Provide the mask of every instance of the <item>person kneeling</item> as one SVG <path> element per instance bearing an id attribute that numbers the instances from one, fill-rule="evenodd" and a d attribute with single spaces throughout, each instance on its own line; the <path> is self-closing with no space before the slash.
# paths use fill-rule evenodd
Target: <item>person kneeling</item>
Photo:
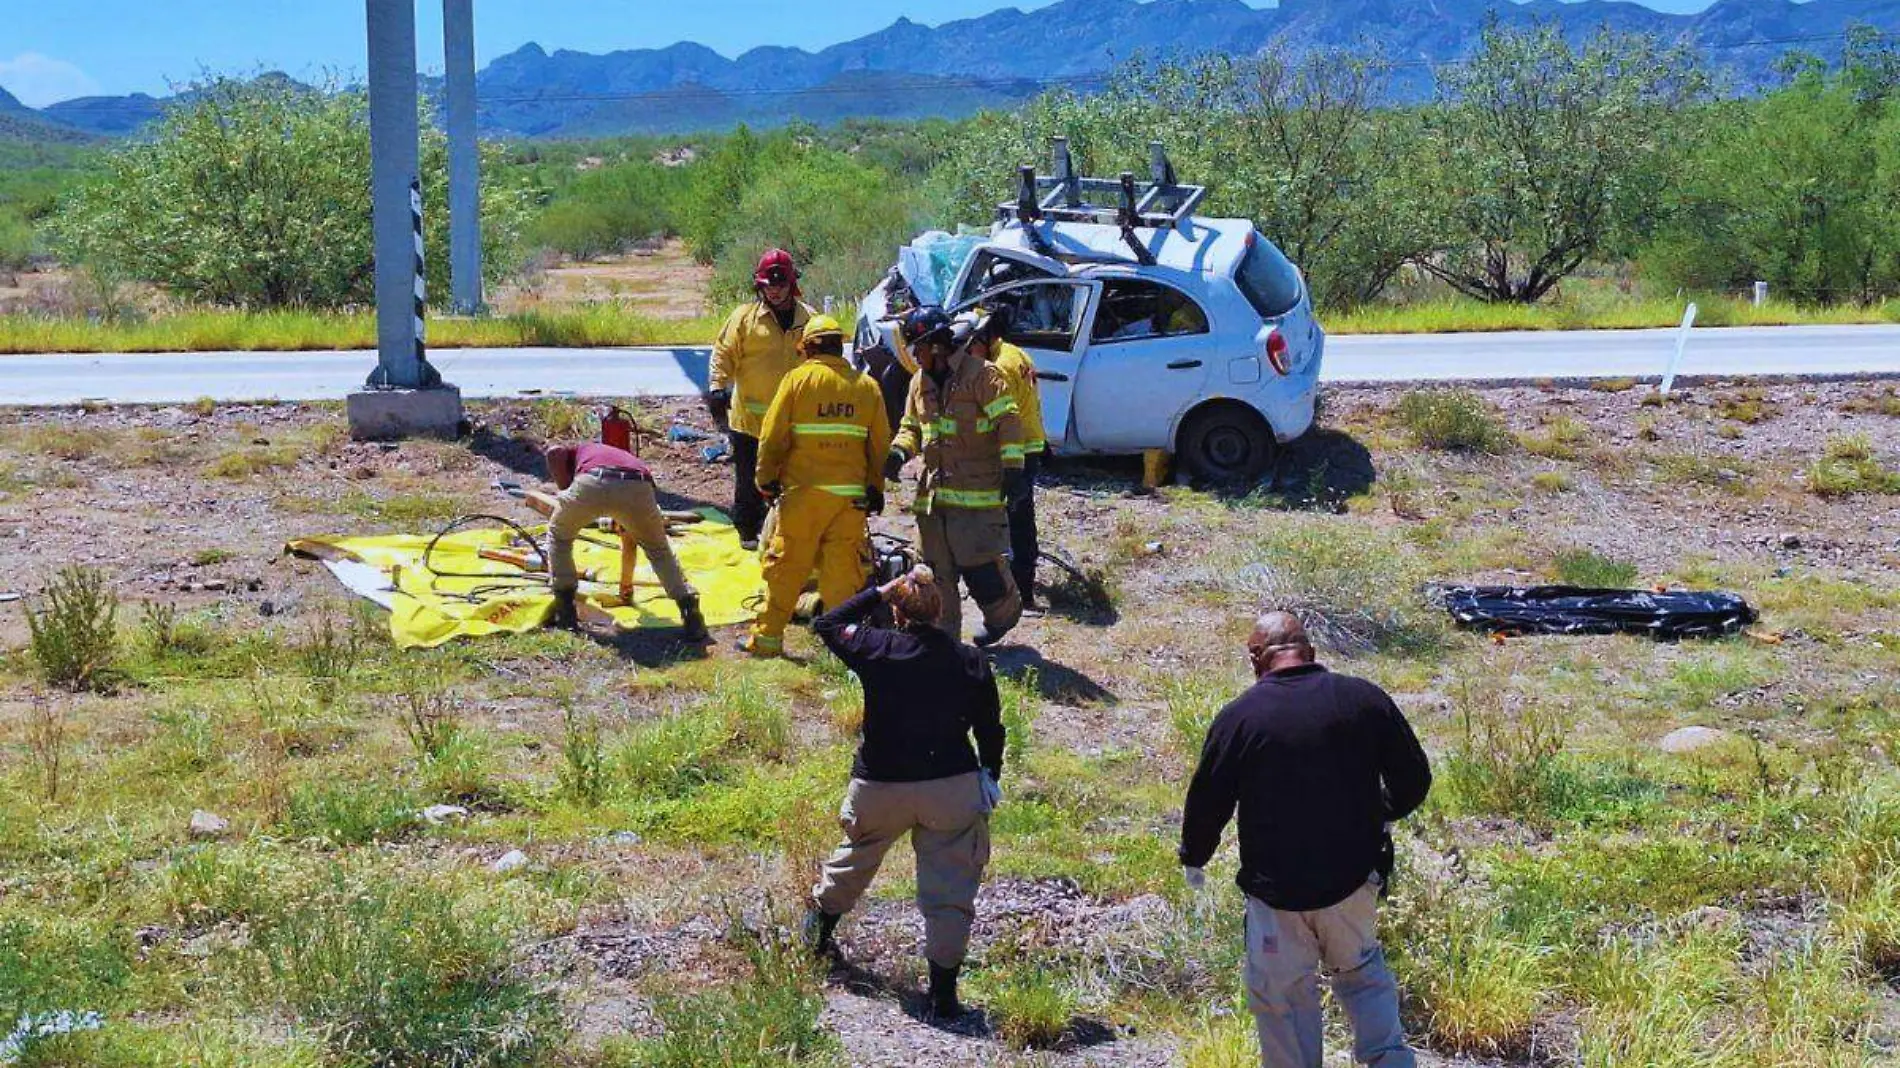
<path id="1" fill-rule="evenodd" d="M 574 561 L 573 542 L 580 532 L 601 517 L 610 517 L 618 523 L 624 538 L 632 538 L 646 554 L 665 591 L 677 603 L 685 641 L 704 642 L 708 634 L 695 589 L 688 583 L 669 542 L 650 471 L 642 461 L 625 450 L 589 441 L 576 446 L 554 446 L 543 450 L 550 477 L 561 491 L 549 520 L 549 567 L 555 601 L 554 626 L 573 629 L 578 626 L 576 599 L 579 577 Z"/>
<path id="2" fill-rule="evenodd" d="M 807 936 L 815 953 L 838 956 L 834 933 L 840 918 L 857 904 L 891 846 L 908 833 L 916 856 L 916 902 L 923 915 L 932 1012 L 942 1020 L 962 1015 L 956 992 L 958 974 L 967 953 L 979 884 L 990 854 L 989 815 L 998 800 L 1005 738 L 996 680 L 984 655 L 938 629 L 945 596 L 928 567 L 920 566 L 895 581 L 863 591 L 820 617 L 813 626 L 822 640 L 861 680 L 864 696 L 862 737 L 840 814 L 845 840 L 822 866 L 808 919 Z M 889 603 L 896 626 L 888 630 L 867 622 L 881 603 Z"/>

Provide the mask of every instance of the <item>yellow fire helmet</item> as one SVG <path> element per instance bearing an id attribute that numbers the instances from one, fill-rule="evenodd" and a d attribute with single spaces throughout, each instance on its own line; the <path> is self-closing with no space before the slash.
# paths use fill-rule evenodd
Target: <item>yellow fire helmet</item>
<path id="1" fill-rule="evenodd" d="M 844 332 L 840 324 L 833 316 L 825 314 L 811 316 L 804 327 L 801 338 L 801 348 L 810 348 L 817 340 L 827 337 L 837 337 L 841 344 Z"/>

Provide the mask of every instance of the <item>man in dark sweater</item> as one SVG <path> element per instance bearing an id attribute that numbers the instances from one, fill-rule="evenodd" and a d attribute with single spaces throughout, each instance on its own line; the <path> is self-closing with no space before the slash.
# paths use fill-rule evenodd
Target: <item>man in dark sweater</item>
<path id="1" fill-rule="evenodd" d="M 969 944 L 976 893 L 990 853 L 988 815 L 998 799 L 1005 738 L 996 681 L 984 655 L 937 628 L 945 595 L 925 566 L 890 583 L 864 591 L 814 621 L 817 635 L 861 680 L 864 696 L 863 734 L 840 815 L 846 839 L 823 865 L 807 927 L 815 951 L 836 956 L 833 933 L 840 918 L 858 902 L 891 846 L 908 833 L 916 856 L 916 902 L 924 918 L 932 1009 L 941 1019 L 961 1016 L 955 984 Z M 868 620 L 880 603 L 890 604 L 896 628 L 875 628 Z"/>
<path id="2" fill-rule="evenodd" d="M 1203 870 L 1237 808 L 1241 864 L 1237 882 L 1247 896 L 1247 986 L 1266 1068 L 1320 1068 L 1324 1055 L 1317 978 L 1322 963 L 1355 1035 L 1354 1059 L 1377 1068 L 1412 1068 L 1416 1061 L 1402 1034 L 1397 989 L 1376 936 L 1376 904 L 1391 865 L 1387 825 L 1413 812 L 1424 800 L 1432 780 L 1427 757 L 1391 697 L 1369 681 L 1331 673 L 1320 665 L 1298 618 L 1277 611 L 1259 618 L 1247 646 L 1258 682 L 1214 719 L 1185 801 L 1179 857 L 1190 887 L 1204 886 Z"/>

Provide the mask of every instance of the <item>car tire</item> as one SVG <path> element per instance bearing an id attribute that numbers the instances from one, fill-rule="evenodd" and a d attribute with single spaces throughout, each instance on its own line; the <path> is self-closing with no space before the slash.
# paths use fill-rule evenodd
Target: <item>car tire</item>
<path id="1" fill-rule="evenodd" d="M 1213 485 L 1250 488 L 1260 482 L 1271 470 L 1277 453 L 1277 443 L 1271 427 L 1255 410 L 1239 404 L 1228 403 L 1210 406 L 1194 412 L 1184 421 L 1177 437 L 1176 459 L 1195 482 Z"/>

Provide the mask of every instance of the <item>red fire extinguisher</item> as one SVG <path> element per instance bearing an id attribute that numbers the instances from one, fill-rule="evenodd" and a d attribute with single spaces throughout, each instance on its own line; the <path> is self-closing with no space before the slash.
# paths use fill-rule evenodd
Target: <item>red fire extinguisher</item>
<path id="1" fill-rule="evenodd" d="M 630 415 L 620 407 L 610 405 L 600 417 L 601 439 L 603 444 L 637 454 L 633 444 L 635 425 Z"/>

